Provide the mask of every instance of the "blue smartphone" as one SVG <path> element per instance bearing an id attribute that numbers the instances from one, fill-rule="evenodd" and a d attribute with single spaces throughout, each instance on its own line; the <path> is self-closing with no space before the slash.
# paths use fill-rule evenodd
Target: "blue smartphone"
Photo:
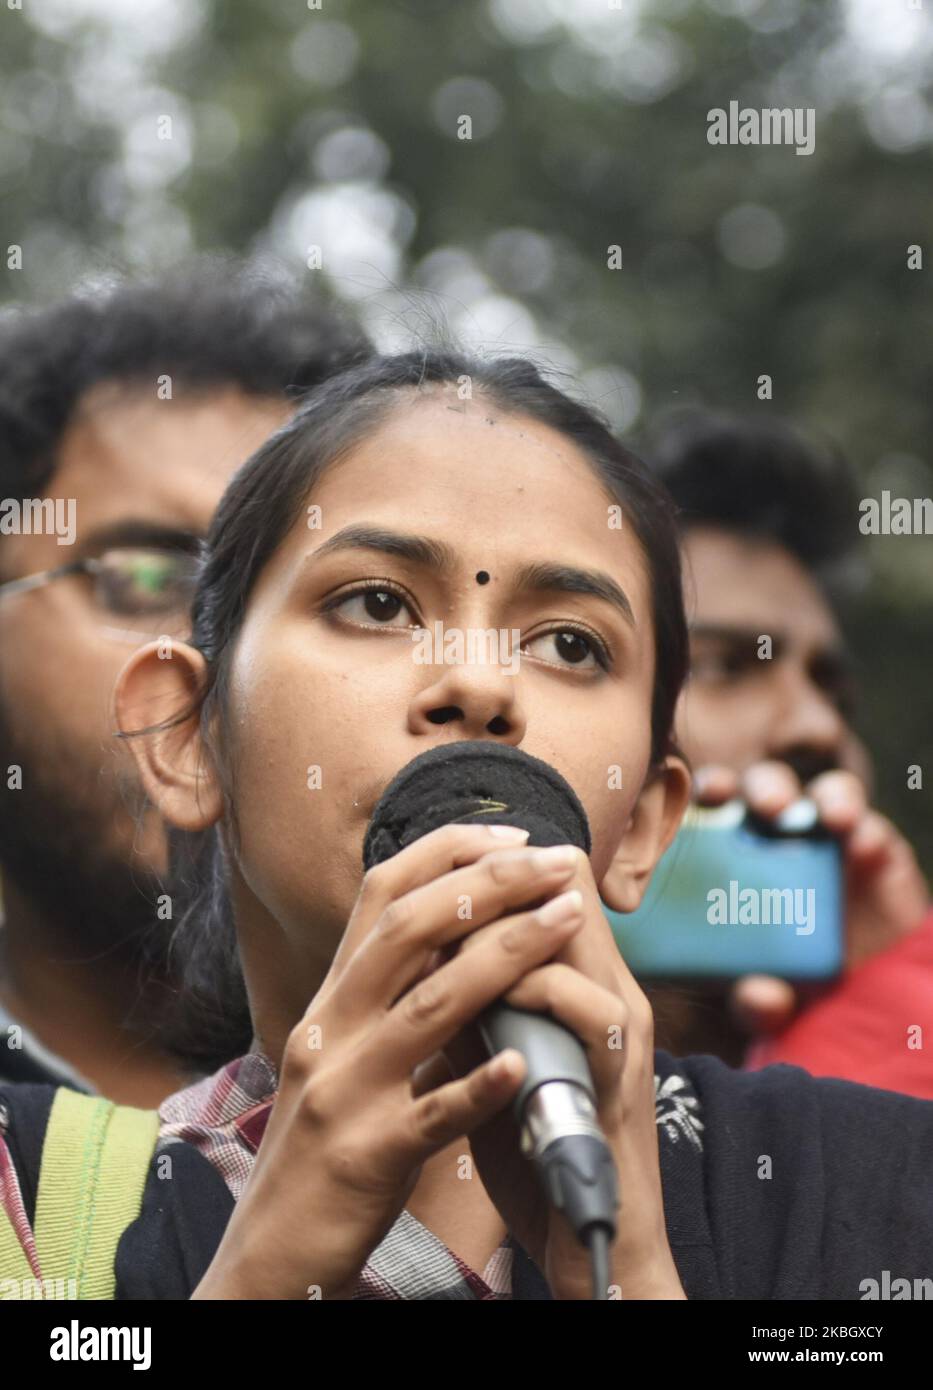
<path id="1" fill-rule="evenodd" d="M 650 978 L 730 979 L 750 973 L 772 974 L 793 981 L 829 981 L 841 971 L 844 959 L 844 904 L 841 853 L 837 842 L 820 826 L 816 805 L 803 797 L 769 823 L 752 815 L 739 799 L 716 808 L 690 808 L 674 841 L 659 863 L 640 907 L 629 915 L 604 909 L 623 957 L 635 976 Z"/>

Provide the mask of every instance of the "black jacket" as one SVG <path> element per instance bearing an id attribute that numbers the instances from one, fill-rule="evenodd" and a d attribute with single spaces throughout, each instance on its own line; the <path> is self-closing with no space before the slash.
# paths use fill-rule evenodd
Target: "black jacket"
<path id="1" fill-rule="evenodd" d="M 782 1065 L 751 1073 L 735 1072 L 711 1056 L 675 1059 L 657 1051 L 659 1144 L 668 1238 L 682 1282 L 689 1299 L 858 1299 L 888 1269 L 891 1280 L 933 1278 L 933 1102 L 836 1080 L 814 1079 L 798 1068 Z M 172 1143 L 172 1181 L 157 1178 L 154 1155 L 139 1217 L 123 1232 L 116 1258 L 117 1299 L 186 1299 L 212 1259 L 235 1203 L 218 1171 L 189 1144 Z M 0 1100 L 10 1111 L 6 1135 L 32 1220 L 41 1146 L 54 1088 L 43 1086 L 1 1086 Z M 525 1253 L 517 1248 L 513 1273 L 514 1297 L 525 1300 L 550 1298 L 544 1279 Z"/>

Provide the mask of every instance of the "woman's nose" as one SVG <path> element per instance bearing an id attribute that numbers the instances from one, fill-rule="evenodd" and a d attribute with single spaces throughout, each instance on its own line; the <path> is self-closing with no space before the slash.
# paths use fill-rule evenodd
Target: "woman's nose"
<path id="1" fill-rule="evenodd" d="M 443 666 L 437 679 L 417 693 L 412 702 L 409 721 L 411 732 L 424 733 L 439 724 L 457 724 L 464 738 L 478 738 L 495 733 L 503 742 L 518 745 L 524 736 L 526 723 L 516 678 L 507 668 L 499 664 L 464 664 Z"/>

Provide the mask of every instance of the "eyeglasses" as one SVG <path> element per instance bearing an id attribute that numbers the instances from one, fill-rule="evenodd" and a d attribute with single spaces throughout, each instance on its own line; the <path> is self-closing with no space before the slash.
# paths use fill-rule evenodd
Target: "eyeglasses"
<path id="1" fill-rule="evenodd" d="M 126 629 L 105 626 L 110 635 L 129 640 L 147 640 L 164 632 L 175 636 L 187 628 L 189 611 L 197 580 L 200 556 L 189 551 L 160 549 L 152 547 L 110 548 L 99 556 L 73 561 L 59 567 L 0 584 L 0 597 L 37 589 L 53 581 L 75 575 L 91 577 L 95 603 L 104 613 L 133 620 L 133 627 Z"/>

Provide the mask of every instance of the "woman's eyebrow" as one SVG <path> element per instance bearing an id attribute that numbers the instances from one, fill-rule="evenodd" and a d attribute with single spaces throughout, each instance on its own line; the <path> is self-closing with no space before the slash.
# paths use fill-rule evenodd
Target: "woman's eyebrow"
<path id="1" fill-rule="evenodd" d="M 456 554 L 447 544 L 412 534 L 397 532 L 380 527 L 356 523 L 345 527 L 315 549 L 308 558 L 312 560 L 327 553 L 347 549 L 367 549 L 402 558 L 444 575 L 452 575 L 456 564 Z"/>
<path id="2" fill-rule="evenodd" d="M 628 598 L 621 586 L 610 576 L 604 572 L 547 562 L 535 562 L 520 568 L 516 576 L 516 586 L 519 591 L 556 591 L 589 595 L 599 598 L 617 609 L 632 628 L 637 626 L 632 608 Z"/>
<path id="3" fill-rule="evenodd" d="M 457 553 L 446 543 L 413 534 L 357 523 L 344 528 L 317 547 L 308 558 L 312 560 L 327 553 L 347 549 L 367 549 L 401 558 L 439 574 L 449 576 L 456 571 Z M 515 576 L 515 587 L 520 592 L 555 591 L 587 595 L 599 598 L 617 609 L 632 628 L 637 626 L 629 599 L 619 584 L 605 572 L 548 562 L 533 562 L 519 568 Z"/>

